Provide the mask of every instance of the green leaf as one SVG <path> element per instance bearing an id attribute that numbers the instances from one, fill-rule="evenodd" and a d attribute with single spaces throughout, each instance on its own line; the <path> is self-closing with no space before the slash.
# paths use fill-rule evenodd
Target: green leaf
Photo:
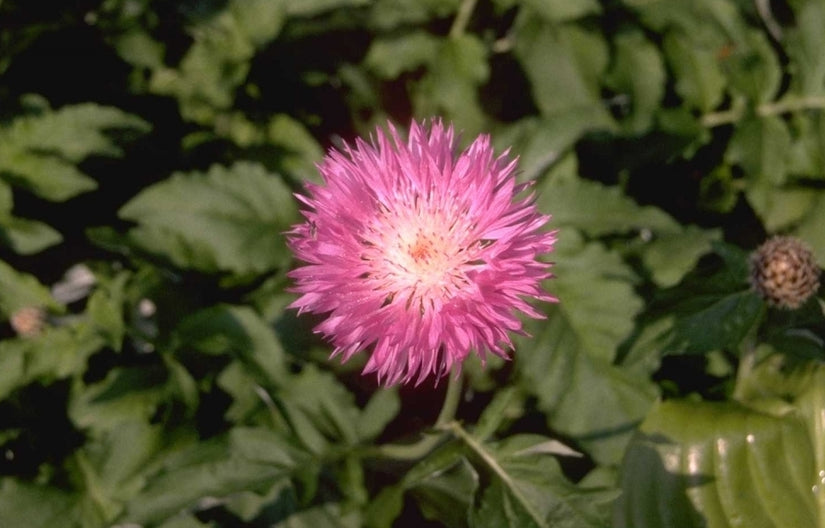
<path id="1" fill-rule="evenodd" d="M 825 192 L 820 191 L 817 194 L 816 200 L 809 210 L 807 215 L 802 219 L 798 226 L 794 229 L 793 233 L 807 243 L 811 248 L 813 252 L 817 263 L 821 268 L 825 267 Z"/>
<path id="2" fill-rule="evenodd" d="M 608 50 L 605 42 L 598 32 L 586 30 L 576 25 L 555 25 L 543 24 L 538 17 L 531 17 L 528 10 L 523 10 L 514 51 L 530 82 L 533 99 L 543 116 L 551 117 L 557 114 L 576 110 L 586 112 L 593 117 L 593 128 L 610 128 L 612 120 L 602 105 L 599 81 L 608 66 Z"/>
<path id="3" fill-rule="evenodd" d="M 47 329 L 37 336 L 29 338 L 8 339 L 0 342 L 0 399 L 7 397 L 14 390 L 35 381 L 47 384 L 57 379 L 62 379 L 82 373 L 85 369 L 87 358 L 104 344 L 102 340 L 85 328 L 62 327 L 54 329 Z"/>
<path id="4" fill-rule="evenodd" d="M 103 433 L 115 430 L 125 422 L 140 420 L 147 422 L 155 415 L 158 409 L 168 398 L 167 375 L 162 369 L 154 367 L 123 367 L 110 370 L 102 381 L 88 385 L 78 382 L 74 384 L 67 412 L 76 427 L 96 433 Z"/>
<path id="5" fill-rule="evenodd" d="M 629 97 L 630 112 L 625 121 L 625 126 L 631 134 L 640 135 L 647 131 L 653 122 L 654 115 L 658 109 L 664 95 L 665 81 L 665 72 L 663 62 L 658 49 L 640 32 L 626 32 L 618 35 L 615 40 L 615 57 L 607 79 L 608 84 L 619 94 Z"/>
<path id="6" fill-rule="evenodd" d="M 556 527 L 570 528 L 602 527 L 607 525 L 608 503 L 616 497 L 612 491 L 582 489 L 569 482 L 563 475 L 556 461 L 552 456 L 534 451 L 532 447 L 545 442 L 546 438 L 535 435 L 518 435 L 510 437 L 498 443 L 484 444 L 455 427 L 459 436 L 467 446 L 469 451 L 488 475 L 490 483 L 483 489 L 478 506 L 471 511 L 470 524 L 478 528 L 493 527 L 543 528 Z"/>
<path id="7" fill-rule="evenodd" d="M 479 477 L 477 472 L 466 459 L 462 457 L 455 463 L 428 473 L 422 470 L 422 465 L 410 471 L 416 478 L 404 478 L 404 486 L 416 501 L 424 516 L 428 519 L 441 523 L 446 527 L 459 528 L 466 526 L 469 512 L 475 494 L 479 487 Z"/>
<path id="8" fill-rule="evenodd" d="M 391 389 L 381 389 L 374 394 L 367 403 L 358 418 L 358 422 L 356 426 L 356 430 L 361 441 L 367 441 L 375 439 L 396 416 L 401 408 L 401 403 L 397 390 Z"/>
<path id="9" fill-rule="evenodd" d="M 123 306 L 125 301 L 125 289 L 130 276 L 128 273 L 121 273 L 112 279 L 103 281 L 93 292 L 89 297 L 86 312 L 92 323 L 100 335 L 105 338 L 109 346 L 116 350 L 120 351 L 126 331 Z"/>
<path id="10" fill-rule="evenodd" d="M 133 65 L 145 68 L 154 69 L 163 66 L 164 45 L 156 40 L 142 28 L 133 28 L 117 36 L 113 40 L 114 48 L 120 57 L 127 62 Z"/>
<path id="11" fill-rule="evenodd" d="M 567 322 L 575 332 L 581 351 L 589 355 L 609 362 L 614 358 L 619 345 L 631 332 L 636 314 L 641 311 L 643 303 L 633 290 L 634 274 L 617 253 L 608 251 L 598 243 L 585 243 L 577 232 L 571 229 L 561 230 L 554 254 L 557 264 L 553 267 L 556 278 L 548 283 L 548 289 L 560 299 L 559 308 Z"/>
<path id="12" fill-rule="evenodd" d="M 519 171 L 518 178 L 522 181 L 538 180 L 547 171 L 565 163 L 575 164 L 575 157 L 571 153 L 576 142 L 592 128 L 594 120 L 592 114 L 585 111 L 573 110 L 557 114 L 550 118 L 538 118 L 528 117 L 520 120 L 493 134 L 493 139 L 500 152 L 509 148 L 519 156 Z M 547 199 L 551 205 L 559 205 L 547 188 L 559 183 L 551 180 L 563 179 L 554 171 L 544 177 L 544 182 L 539 193 L 539 199 Z M 575 173 L 576 166 L 571 172 Z"/>
<path id="13" fill-rule="evenodd" d="M 680 230 L 679 224 L 668 215 L 659 209 L 652 206 L 640 206 L 622 192 L 621 188 L 579 178 L 574 175 L 561 177 L 554 176 L 546 178 L 537 188 L 537 205 L 539 209 L 552 215 L 552 226 L 562 228 L 573 227 L 590 236 L 600 236 L 613 233 L 624 234 L 634 231 L 645 231 L 655 237 L 663 233 L 674 233 Z M 588 207 L 582 204 L 597 205 Z"/>
<path id="14" fill-rule="evenodd" d="M 338 503 L 328 502 L 321 505 L 312 507 L 295 513 L 291 515 L 286 519 L 274 525 L 273 528 L 359 528 L 363 525 L 358 511 L 347 511 Z"/>
<path id="15" fill-rule="evenodd" d="M 775 233 L 787 228 L 799 222 L 808 214 L 812 212 L 816 204 L 819 193 L 811 189 L 796 187 L 785 188 L 772 185 L 766 182 L 752 182 L 746 187 L 745 194 L 748 201 L 759 217 L 768 232 Z"/>
<path id="16" fill-rule="evenodd" d="M 409 33 L 376 38 L 371 44 L 364 61 L 366 66 L 377 75 L 385 79 L 395 79 L 402 73 L 412 71 L 420 67 L 429 65 L 438 52 L 440 43 L 438 38 L 426 32 L 419 31 Z"/>
<path id="17" fill-rule="evenodd" d="M 251 308 L 238 306 L 219 305 L 196 312 L 184 319 L 175 330 L 175 335 L 180 347 L 187 349 L 193 349 L 199 353 L 216 355 L 229 354 L 237 357 L 256 378 L 265 386 L 279 386 L 289 379 L 283 349 L 272 328 L 268 325 Z"/>
<path id="18" fill-rule="evenodd" d="M 727 162 L 741 166 L 745 173 L 757 180 L 779 185 L 783 183 L 785 179 L 788 153 L 791 145 L 791 139 L 786 126 L 780 117 L 767 117 L 746 119 L 739 123 L 729 144 L 725 156 Z"/>
<path id="19" fill-rule="evenodd" d="M 440 43 L 426 74 L 419 83 L 412 97 L 415 113 L 419 116 L 444 115 L 461 124 L 461 128 L 471 134 L 482 130 L 486 119 L 479 104 L 478 88 L 489 76 L 487 50 L 481 40 L 474 36 L 465 34 L 460 36 L 443 39 Z"/>
<path id="20" fill-rule="evenodd" d="M 624 493 L 616 504 L 615 522 L 618 527 L 639 528 L 669 526 L 677 527 L 708 526 L 761 526 L 784 527 L 817 526 L 822 518 L 812 489 L 819 480 L 818 467 L 805 423 L 796 412 L 774 417 L 733 403 L 720 403 L 668 401 L 658 405 L 645 420 L 640 434 L 630 446 L 622 468 L 621 482 Z"/>
<path id="21" fill-rule="evenodd" d="M 791 59 L 790 67 L 793 77 L 793 85 L 802 96 L 812 96 L 821 95 L 823 86 L 825 82 L 825 58 L 821 52 L 825 45 L 825 34 L 820 30 L 825 24 L 825 5 L 819 0 L 802 0 L 789 3 L 794 11 L 795 26 L 787 29 L 783 48 Z"/>
<path id="22" fill-rule="evenodd" d="M 124 502 L 139 491 L 144 483 L 144 472 L 150 465 L 152 459 L 164 444 L 160 428 L 151 426 L 144 422 L 127 420 L 98 438 L 88 443 L 76 454 L 75 461 L 82 479 L 82 483 L 85 493 L 83 499 L 104 521 L 111 522 L 122 512 Z"/>
<path id="23" fill-rule="evenodd" d="M 354 401 L 353 395 L 329 373 L 321 371 L 311 364 L 307 364 L 300 374 L 291 377 L 288 384 L 274 396 L 299 441 L 311 451 L 315 453 L 323 453 L 333 446 L 351 446 L 359 443 L 359 434 L 357 427 L 360 413 Z"/>
<path id="24" fill-rule="evenodd" d="M 222 498 L 241 491 L 261 489 L 272 485 L 275 481 L 288 478 L 302 469 L 309 460 L 302 452 L 288 446 L 283 439 L 271 431 L 252 428 L 234 428 L 227 438 L 193 444 L 188 449 L 169 455 L 157 473 L 145 480 L 145 484 L 140 492 L 130 499 L 122 520 L 143 524 L 157 523 L 186 510 L 195 511 L 209 505 L 201 501 L 208 498 Z"/>
<path id="25" fill-rule="evenodd" d="M 631 372 L 585 352 L 580 341 L 581 337 L 558 309 L 548 313 L 548 321 L 527 327 L 535 336 L 532 350 L 521 349 L 517 359 L 517 367 L 525 388 L 538 399 L 538 407 L 545 415 L 549 427 L 573 440 L 600 464 L 617 465 L 636 426 L 643 418 L 657 395 L 657 387 L 638 372 Z"/>
<path id="26" fill-rule="evenodd" d="M 297 209 L 289 190 L 277 175 L 270 174 L 261 165 L 245 162 L 238 162 L 228 168 L 215 165 L 206 173 L 176 173 L 171 178 L 146 188 L 119 210 L 120 217 L 139 223 L 128 234 L 128 239 L 139 248 L 166 257 L 178 266 L 207 272 L 228 271 L 243 274 L 264 272 L 285 265 L 290 259 L 282 234 L 297 217 Z"/>
<path id="27" fill-rule="evenodd" d="M 680 315 L 675 322 L 671 344 L 671 352 L 678 353 L 701 354 L 714 350 L 725 349 L 735 351 L 747 334 L 760 319 L 765 308 L 763 300 L 754 292 L 748 290 L 730 294 L 695 296 L 672 310 Z"/>
<path id="28" fill-rule="evenodd" d="M 279 33 L 285 17 L 291 6 L 282 1 L 258 0 L 231 0 L 224 9 L 208 16 L 194 16 L 189 30 L 194 41 L 182 58 L 177 68 L 162 67 L 154 69 L 148 85 L 151 92 L 163 95 L 171 95 L 177 98 L 182 116 L 187 120 L 206 125 L 214 124 L 219 128 L 216 118 L 224 111 L 232 107 L 236 96 L 235 91 L 247 78 L 251 60 L 257 49 L 265 45 Z M 310 8 L 311 1 L 302 5 Z"/>
<path id="29" fill-rule="evenodd" d="M 280 165 L 287 174 L 295 176 L 299 181 L 309 181 L 320 183 L 320 178 L 316 165 L 323 158 L 324 152 L 321 147 L 302 123 L 285 114 L 279 114 L 272 117 L 267 128 L 267 136 L 269 141 L 286 151 L 280 161 Z"/>
<path id="30" fill-rule="evenodd" d="M 130 129 L 145 133 L 150 126 L 141 119 L 115 108 L 86 103 L 65 107 L 56 111 L 47 111 L 41 114 L 19 117 L 7 126 L 0 128 L 0 173 L 15 183 L 48 200 L 55 201 L 64 201 L 76 195 L 93 189 L 97 186 L 96 182 L 78 170 L 74 165 L 92 155 L 121 156 L 122 150 L 104 132 L 111 129 Z"/>
<path id="31" fill-rule="evenodd" d="M 646 244 L 641 251 L 642 259 L 646 267 L 650 270 L 653 281 L 661 287 L 670 287 L 676 285 L 698 262 L 699 258 L 711 250 L 712 242 L 721 238 L 721 232 L 717 230 L 705 230 L 691 225 L 676 233 L 666 233 Z"/>
<path id="32" fill-rule="evenodd" d="M 35 254 L 61 242 L 63 238 L 60 233 L 46 224 L 38 221 L 9 216 L 0 216 L 0 244 L 5 245 L 18 254 L 28 255 Z"/>
<path id="33" fill-rule="evenodd" d="M 50 291 L 37 280 L 34 276 L 17 271 L 4 262 L 0 260 L 0 313 L 7 317 L 11 316 L 20 309 L 32 307 L 47 308 L 58 310 L 62 308 L 52 297 Z"/>
<path id="34" fill-rule="evenodd" d="M 289 8 L 289 2 L 285 0 L 229 0 L 228 9 L 237 27 L 256 49 L 263 47 L 278 35 L 285 20 L 286 12 Z M 304 7 L 308 7 L 312 2 L 304 2 Z"/>
<path id="35" fill-rule="evenodd" d="M 288 15 L 292 17 L 307 17 L 314 16 L 333 9 L 341 9 L 347 7 L 356 7 L 370 4 L 369 0 L 285 0 L 286 7 Z"/>
<path id="36" fill-rule="evenodd" d="M 529 7 L 546 20 L 554 22 L 568 21 L 589 15 L 597 14 L 601 12 L 601 6 L 597 0 L 582 0 L 574 2 L 570 2 L 566 0 L 523 0 L 522 4 Z"/>
<path id="37" fill-rule="evenodd" d="M 77 497 L 54 487 L 26 483 L 7 477 L 0 480 L 0 525 L 6 528 L 48 528 L 56 526 L 76 526 L 78 515 L 76 509 Z"/>
<path id="38" fill-rule="evenodd" d="M 418 24 L 434 19 L 446 17 L 456 12 L 461 0 L 374 0 L 369 13 L 369 25 L 385 31 L 391 30 L 399 26 Z M 296 3 L 302 0 L 292 0 Z"/>
<path id="39" fill-rule="evenodd" d="M 717 107 L 722 101 L 726 84 L 725 79 L 720 69 L 715 50 L 704 46 L 696 39 L 679 31 L 672 31 L 665 34 L 663 45 L 668 63 L 672 69 L 676 80 L 675 88 L 677 92 L 687 103 L 703 112 L 707 112 Z"/>
<path id="40" fill-rule="evenodd" d="M 761 30 L 748 29 L 733 44 L 732 51 L 730 55 L 721 61 L 722 69 L 729 81 L 731 90 L 740 94 L 754 102 L 761 102 L 770 101 L 776 94 L 779 88 L 782 76 L 782 70 L 774 51 Z"/>

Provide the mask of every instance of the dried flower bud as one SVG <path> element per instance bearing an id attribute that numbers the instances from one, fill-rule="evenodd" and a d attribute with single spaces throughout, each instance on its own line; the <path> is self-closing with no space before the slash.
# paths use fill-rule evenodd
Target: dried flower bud
<path id="1" fill-rule="evenodd" d="M 819 277 L 820 271 L 809 248 L 801 241 L 795 238 L 786 236 L 776 236 L 763 243 L 751 256 L 751 282 L 758 293 L 772 305 L 787 309 L 797 309 L 819 289 Z"/>
<path id="2" fill-rule="evenodd" d="M 34 306 L 22 308 L 13 313 L 9 321 L 12 328 L 20 337 L 32 337 L 38 335 L 42 330 L 45 324 L 46 318 L 45 312 L 42 308 Z"/>

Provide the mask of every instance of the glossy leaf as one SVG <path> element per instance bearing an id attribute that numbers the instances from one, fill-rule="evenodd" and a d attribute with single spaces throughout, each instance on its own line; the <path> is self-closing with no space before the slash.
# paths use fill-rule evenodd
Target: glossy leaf
<path id="1" fill-rule="evenodd" d="M 773 416 L 731 403 L 664 402 L 655 408 L 642 425 L 639 437 L 632 443 L 623 465 L 622 482 L 624 493 L 617 504 L 615 521 L 617 526 L 640 528 L 657 526 L 768 526 L 785 527 L 818 525 L 821 514 L 811 487 L 819 480 L 811 441 L 804 422 L 797 413 Z"/>

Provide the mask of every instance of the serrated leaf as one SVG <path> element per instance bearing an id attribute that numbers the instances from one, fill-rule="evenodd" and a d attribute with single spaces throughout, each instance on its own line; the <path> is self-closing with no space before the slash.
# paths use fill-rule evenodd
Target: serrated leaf
<path id="1" fill-rule="evenodd" d="M 410 33 L 376 38 L 371 44 L 364 61 L 367 67 L 381 77 L 387 79 L 395 79 L 401 74 L 429 64 L 437 54 L 439 47 L 439 39 L 429 33 L 421 31 L 416 31 Z"/>
<path id="2" fill-rule="evenodd" d="M 726 84 L 725 79 L 722 73 L 714 50 L 706 47 L 697 47 L 701 43 L 696 39 L 679 31 L 672 31 L 665 34 L 665 38 L 663 43 L 665 55 L 670 66 L 673 70 L 676 81 L 675 88 L 677 92 L 687 103 L 703 112 L 707 112 L 717 107 L 723 98 Z"/>
<path id="3" fill-rule="evenodd" d="M 583 352 L 601 360 L 612 361 L 619 345 L 631 332 L 636 314 L 641 311 L 643 303 L 633 290 L 634 274 L 617 253 L 608 251 L 597 243 L 584 243 L 580 235 L 571 229 L 561 230 L 554 254 L 556 278 L 548 284 L 548 289 L 560 299 L 559 309 L 578 336 L 577 340 Z"/>
<path id="4" fill-rule="evenodd" d="M 297 120 L 285 114 L 279 114 L 272 117 L 267 126 L 267 137 L 269 141 L 286 151 L 279 164 L 287 174 L 295 176 L 299 181 L 312 181 L 319 184 L 321 179 L 315 163 L 320 162 L 324 154 L 323 150 L 303 124 Z"/>
<path id="5" fill-rule="evenodd" d="M 340 503 L 328 502 L 321 505 L 299 511 L 291 515 L 286 519 L 274 525 L 273 528 L 359 528 L 363 525 L 358 510 L 346 511 Z"/>
<path id="6" fill-rule="evenodd" d="M 431 473 L 425 478 L 420 478 L 413 481 L 405 479 L 404 485 L 410 494 L 416 501 L 423 514 L 426 518 L 441 523 L 448 528 L 461 528 L 467 525 L 468 514 L 479 485 L 479 478 L 478 474 L 468 461 L 462 457 L 454 464 L 437 473 Z"/>
<path id="7" fill-rule="evenodd" d="M 608 49 L 603 39 L 597 32 L 589 31 L 575 25 L 554 25 L 544 24 L 536 17 L 530 17 L 528 11 L 524 10 L 514 51 L 530 82 L 533 99 L 542 114 L 549 117 L 576 109 L 593 114 L 593 128 L 610 127 L 612 120 L 602 106 L 599 81 L 608 66 Z"/>
<path id="8" fill-rule="evenodd" d="M 35 381 L 47 384 L 57 379 L 63 379 L 85 372 L 87 359 L 104 345 L 104 340 L 83 323 L 73 327 L 47 328 L 35 337 L 0 340 L 0 399 L 4 399 L 14 390 Z"/>
<path id="9" fill-rule="evenodd" d="M 208 16 L 194 16 L 189 30 L 194 41 L 182 58 L 177 68 L 163 67 L 154 69 L 148 87 L 154 93 L 177 97 L 181 113 L 185 119 L 201 124 L 219 126 L 215 121 L 222 111 L 230 109 L 234 103 L 236 90 L 246 79 L 255 50 L 265 45 L 278 34 L 290 5 L 282 1 L 256 0 L 232 0 L 221 10 Z"/>
<path id="10" fill-rule="evenodd" d="M 721 239 L 721 232 L 717 230 L 705 230 L 691 225 L 685 227 L 682 231 L 675 233 L 665 233 L 644 246 L 641 251 L 642 260 L 651 273 L 651 277 L 656 284 L 662 287 L 674 286 L 695 266 L 701 256 L 710 251 L 712 241 Z"/>
<path id="11" fill-rule="evenodd" d="M 658 50 L 640 31 L 618 34 L 614 42 L 615 55 L 611 69 L 607 77 L 608 84 L 617 92 L 629 97 L 629 114 L 624 121 L 626 129 L 632 134 L 642 134 L 652 125 L 654 115 L 658 108 L 664 95 L 665 73 L 663 62 Z"/>
<path id="12" fill-rule="evenodd" d="M 748 29 L 734 44 L 731 53 L 721 61 L 722 69 L 729 81 L 731 90 L 740 94 L 755 102 L 764 102 L 772 99 L 779 88 L 782 76 L 782 71 L 778 60 L 773 49 L 761 30 Z"/>
<path id="13" fill-rule="evenodd" d="M 597 0 L 582 0 L 574 2 L 570 2 L 565 0 L 524 0 L 521 4 L 528 6 L 543 18 L 549 21 L 558 22 L 566 21 L 576 19 L 588 15 L 597 14 L 601 12 L 601 6 Z"/>
<path id="14" fill-rule="evenodd" d="M 409 25 L 418 24 L 433 19 L 446 17 L 454 13 L 458 8 L 460 0 L 374 0 L 369 13 L 369 25 L 385 31 L 390 30 L 402 25 Z M 300 0 L 293 0 L 299 3 Z"/>
<path id="15" fill-rule="evenodd" d="M 95 188 L 96 182 L 78 170 L 74 165 L 91 155 L 120 156 L 122 152 L 115 142 L 103 132 L 108 129 L 130 129 L 142 132 L 149 130 L 149 125 L 141 119 L 116 108 L 87 103 L 65 107 L 56 111 L 47 111 L 39 115 L 19 117 L 9 125 L 0 129 L 0 173 L 5 173 L 15 183 L 48 200 L 61 201 Z"/>
<path id="16" fill-rule="evenodd" d="M 9 477 L 5 477 L 0 482 L 0 524 L 5 528 L 50 528 L 56 526 L 76 526 L 78 515 L 76 509 L 77 497 L 54 487 L 24 483 Z"/>
<path id="17" fill-rule="evenodd" d="M 183 320 L 175 330 L 175 336 L 183 349 L 193 349 L 199 353 L 220 355 L 227 354 L 236 356 L 256 378 L 265 386 L 276 386 L 284 383 L 288 378 L 283 349 L 272 328 L 268 325 L 249 307 L 220 305 L 195 312 Z"/>
<path id="18" fill-rule="evenodd" d="M 232 15 L 239 29 L 251 43 L 254 47 L 259 48 L 265 45 L 278 35 L 285 20 L 288 0 L 231 0 L 228 6 L 228 10 Z M 306 1 L 304 5 L 311 3 Z"/>
<path id="19" fill-rule="evenodd" d="M 754 182 L 749 184 L 745 191 L 749 204 L 753 207 L 768 232 L 776 233 L 797 223 L 813 210 L 819 193 L 811 189 L 796 187 L 789 188 L 777 187 L 765 182 Z"/>
<path id="20" fill-rule="evenodd" d="M 480 440 L 485 441 L 495 432 L 506 418 L 508 411 L 513 404 L 523 404 L 518 396 L 516 387 L 507 387 L 503 389 L 496 391 L 491 402 L 485 408 L 478 420 L 476 426 L 473 431 L 474 436 Z"/>
<path id="21" fill-rule="evenodd" d="M 746 119 L 739 123 L 729 144 L 725 156 L 727 163 L 738 164 L 747 174 L 753 178 L 776 185 L 784 183 L 787 165 L 787 157 L 791 144 L 791 140 L 787 127 L 779 117 L 771 116 L 767 117 Z"/>
<path id="22" fill-rule="evenodd" d="M 156 40 L 147 32 L 142 28 L 133 28 L 113 38 L 113 42 L 115 50 L 122 59 L 133 65 L 145 68 L 153 69 L 163 66 L 164 45 Z"/>
<path id="23" fill-rule="evenodd" d="M 484 444 L 462 432 L 459 436 L 466 444 L 470 452 L 481 460 L 480 464 L 489 475 L 490 483 L 482 492 L 480 502 L 472 511 L 469 523 L 475 527 L 547 528 L 551 527 L 607 527 L 609 504 L 615 496 L 614 492 L 606 490 L 590 490 L 577 487 L 565 478 L 554 458 L 549 455 L 530 453 L 530 447 L 547 440 L 537 435 L 516 435 L 494 444 Z"/>
<path id="24" fill-rule="evenodd" d="M 63 238 L 60 233 L 46 224 L 39 221 L 10 216 L 0 217 L 0 244 L 5 245 L 18 254 L 28 255 L 37 253 L 61 242 Z"/>
<path id="25" fill-rule="evenodd" d="M 398 413 L 401 407 L 400 398 L 396 389 L 381 389 L 372 396 L 364 407 L 358 418 L 358 422 L 356 426 L 360 441 L 367 441 L 372 440 L 377 437 Z"/>
<path id="26" fill-rule="evenodd" d="M 555 310 L 548 314 L 548 320 L 541 325 L 533 325 L 527 329 L 535 334 L 533 347 L 517 356 L 517 368 L 524 381 L 523 386 L 538 399 L 538 407 L 546 416 L 548 426 L 572 439 L 600 464 L 617 465 L 637 424 L 644 417 L 657 394 L 655 386 L 638 374 L 613 365 L 609 362 L 584 352 L 578 334 L 562 314 Z"/>
<path id="27" fill-rule="evenodd" d="M 800 222 L 793 232 L 798 237 L 804 241 L 810 246 L 819 267 L 825 267 L 825 192 L 819 191 L 817 196 L 808 213 Z"/>
<path id="28" fill-rule="evenodd" d="M 288 15 L 306 17 L 317 15 L 326 11 L 347 7 L 354 7 L 367 5 L 370 0 L 285 0 Z"/>
<path id="29" fill-rule="evenodd" d="M 102 381 L 87 385 L 77 382 L 73 388 L 67 411 L 70 418 L 77 427 L 95 433 L 102 433 L 117 429 L 121 423 L 136 420 L 143 420 L 147 423 L 155 414 L 159 406 L 168 399 L 166 374 L 162 369 L 146 367 L 113 368 Z"/>
<path id="30" fill-rule="evenodd" d="M 193 444 L 185 450 L 169 456 L 156 474 L 147 479 L 141 491 L 130 499 L 121 520 L 143 524 L 160 522 L 186 510 L 195 511 L 208 506 L 214 498 L 222 498 L 241 491 L 261 489 L 272 485 L 275 481 L 289 478 L 309 461 L 305 454 L 287 445 L 281 438 L 271 431 L 252 428 L 234 428 L 226 438 Z"/>
<path id="31" fill-rule="evenodd" d="M 294 433 L 302 444 L 315 453 L 324 453 L 331 445 L 354 445 L 358 443 L 359 437 L 356 427 L 359 417 L 359 411 L 354 402 L 352 394 L 329 373 L 320 371 L 310 364 L 299 374 L 292 377 L 289 384 L 275 395 L 280 407 L 286 415 Z"/>
<path id="32" fill-rule="evenodd" d="M 282 234 L 297 217 L 297 210 L 290 191 L 277 175 L 270 174 L 261 165 L 240 161 L 229 167 L 214 166 L 206 173 L 176 173 L 170 178 L 145 189 L 120 209 L 119 215 L 140 225 L 129 232 L 128 238 L 141 249 L 164 256 L 179 266 L 208 272 L 231 271 L 240 274 L 259 273 L 283 266 L 290 258 Z"/>
<path id="33" fill-rule="evenodd" d="M 573 110 L 557 114 L 550 118 L 524 118 L 493 134 L 493 140 L 500 151 L 510 148 L 519 154 L 519 165 L 520 173 L 516 176 L 522 181 L 531 181 L 538 180 L 549 170 L 566 163 L 575 163 L 575 156 L 571 154 L 575 143 L 593 127 L 593 116 L 587 111 Z M 554 171 L 544 177 L 544 186 L 555 185 L 550 180 L 558 179 Z M 540 199 L 549 192 L 543 188 L 539 193 Z"/>
<path id="34" fill-rule="evenodd" d="M 4 262 L 0 260 L 0 311 L 4 316 L 9 317 L 17 311 L 23 308 L 35 307 L 42 308 L 60 309 L 61 307 L 52 297 L 49 290 L 38 281 L 34 276 L 17 271 Z"/>
<path id="35" fill-rule="evenodd" d="M 144 422 L 127 420 L 89 443 L 77 453 L 75 460 L 82 477 L 82 486 L 85 492 L 83 499 L 93 506 L 104 521 L 112 522 L 122 510 L 124 502 L 137 493 L 144 483 L 144 472 L 163 444 L 160 428 L 151 426 Z"/>
<path id="36" fill-rule="evenodd" d="M 659 209 L 651 206 L 639 206 L 618 187 L 605 185 L 573 176 L 548 177 L 537 188 L 537 206 L 552 215 L 552 225 L 559 228 L 572 227 L 590 236 L 600 236 L 613 233 L 624 234 L 643 229 L 655 237 L 662 233 L 679 232 L 680 225 L 668 215 Z"/>
<path id="37" fill-rule="evenodd" d="M 794 13 L 795 26 L 787 30 L 783 48 L 792 60 L 791 65 L 794 85 L 802 96 L 812 96 L 821 94 L 823 85 L 825 81 L 825 58 L 821 52 L 825 45 L 825 34 L 820 30 L 825 24 L 825 6 L 820 0 L 803 0 L 790 3 Z"/>
<path id="38" fill-rule="evenodd" d="M 489 67 L 487 57 L 487 50 L 481 40 L 474 36 L 465 34 L 460 36 L 442 39 L 425 75 L 419 83 L 412 98 L 416 114 L 420 116 L 444 115 L 462 124 L 462 128 L 469 133 L 474 133 L 483 129 L 485 118 L 479 102 L 478 88 L 489 77 Z"/>

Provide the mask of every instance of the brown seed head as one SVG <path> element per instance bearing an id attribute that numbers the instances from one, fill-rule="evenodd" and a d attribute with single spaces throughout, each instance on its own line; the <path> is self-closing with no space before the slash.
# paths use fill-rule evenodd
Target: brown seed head
<path id="1" fill-rule="evenodd" d="M 800 240 L 787 236 L 777 236 L 768 240 L 752 253 L 750 260 L 751 282 L 756 291 L 772 305 L 786 309 L 797 309 L 818 291 L 820 271 L 809 248 Z"/>

